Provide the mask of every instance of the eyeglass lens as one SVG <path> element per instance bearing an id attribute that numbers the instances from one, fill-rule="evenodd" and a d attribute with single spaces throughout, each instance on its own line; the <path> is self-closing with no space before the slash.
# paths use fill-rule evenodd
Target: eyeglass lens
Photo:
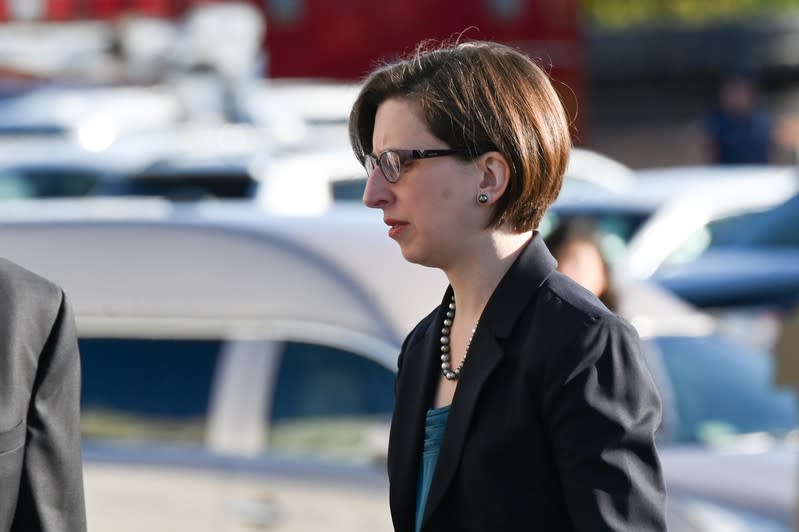
<path id="1" fill-rule="evenodd" d="M 402 167 L 401 158 L 398 153 L 391 151 L 387 151 L 380 154 L 378 159 L 371 155 L 367 155 L 364 160 L 364 166 L 368 176 L 371 176 L 375 169 L 379 166 L 384 176 L 389 182 L 394 183 L 399 179 Z"/>
<path id="2" fill-rule="evenodd" d="M 380 159 L 379 161 L 381 169 L 386 177 L 390 182 L 394 182 L 398 180 L 401 172 L 401 163 L 399 154 L 392 151 L 387 151 L 380 154 Z"/>

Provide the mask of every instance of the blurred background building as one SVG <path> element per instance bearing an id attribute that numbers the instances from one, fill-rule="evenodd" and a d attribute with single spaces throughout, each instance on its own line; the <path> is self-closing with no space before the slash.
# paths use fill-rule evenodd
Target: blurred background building
<path id="1" fill-rule="evenodd" d="M 191 0 L 1 0 L 0 11 L 0 89 L 6 94 L 35 83 L 153 83 L 185 73 L 184 90 L 196 94 L 197 80 L 217 73 L 227 82 L 217 97 L 221 106 L 230 105 L 236 77 L 359 79 L 376 63 L 408 53 L 423 39 L 463 38 L 500 40 L 521 47 L 548 67 L 572 116 L 576 141 L 636 167 L 706 162 L 700 118 L 716 100 L 719 86 L 725 77 L 745 69 L 755 82 L 758 97 L 775 119 L 776 161 L 793 161 L 797 126 L 793 118 L 798 109 L 796 83 L 799 72 L 799 8 L 787 0 L 732 0 L 724 2 L 641 0 L 471 0 L 467 2 L 387 0 L 377 6 L 367 1 L 301 0 L 251 0 L 243 2 Z"/>

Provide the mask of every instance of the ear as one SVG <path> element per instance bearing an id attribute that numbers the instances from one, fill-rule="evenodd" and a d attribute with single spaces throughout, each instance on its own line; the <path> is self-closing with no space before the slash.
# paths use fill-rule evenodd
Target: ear
<path id="1" fill-rule="evenodd" d="M 481 177 L 477 194 L 486 194 L 489 198 L 487 204 L 493 204 L 503 195 L 508 186 L 510 177 L 510 165 L 504 155 L 496 151 L 491 151 L 480 156 L 475 162 L 479 171 L 481 172 Z"/>

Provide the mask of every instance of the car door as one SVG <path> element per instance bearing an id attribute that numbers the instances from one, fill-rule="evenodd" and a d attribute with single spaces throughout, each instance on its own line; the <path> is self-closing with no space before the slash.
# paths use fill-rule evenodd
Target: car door
<path id="1" fill-rule="evenodd" d="M 388 486 L 385 471 L 385 455 L 390 417 L 393 406 L 393 374 L 380 350 L 368 352 L 369 347 L 352 339 L 343 342 L 309 335 L 289 338 L 272 344 L 274 360 L 263 368 L 271 372 L 260 423 L 262 436 L 257 452 L 251 455 L 240 471 L 230 475 L 224 495 L 226 511 L 226 530 L 247 530 L 268 529 L 288 532 L 317 530 L 344 531 L 392 531 L 388 503 Z M 229 378 L 241 382 L 249 378 L 230 374 Z"/>
<path id="2" fill-rule="evenodd" d="M 82 366 L 82 429 L 87 516 L 90 529 L 124 531 L 219 531 L 221 510 L 218 501 L 222 490 L 221 471 L 206 443 L 211 417 L 211 406 L 215 377 L 226 341 L 214 338 L 138 337 L 134 335 L 101 336 L 80 339 Z"/>

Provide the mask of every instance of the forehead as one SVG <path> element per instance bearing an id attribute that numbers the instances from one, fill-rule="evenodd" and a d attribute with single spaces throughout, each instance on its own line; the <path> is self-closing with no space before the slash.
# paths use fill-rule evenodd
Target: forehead
<path id="1" fill-rule="evenodd" d="M 420 105 L 415 101 L 405 98 L 390 98 L 381 103 L 376 112 L 372 143 L 374 154 L 390 149 L 413 149 L 421 147 L 428 148 L 436 147 L 429 142 L 439 142 L 431 133 L 424 122 Z"/>

